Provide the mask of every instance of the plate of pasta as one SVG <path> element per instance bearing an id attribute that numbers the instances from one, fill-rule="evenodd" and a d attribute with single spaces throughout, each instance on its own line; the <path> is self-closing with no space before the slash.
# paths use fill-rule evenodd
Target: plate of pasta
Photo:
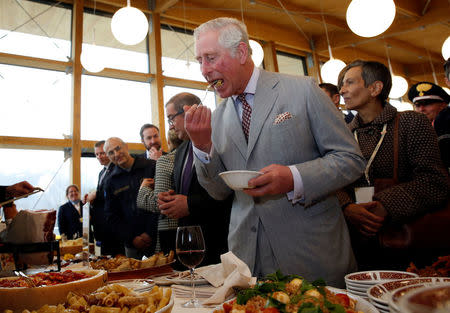
<path id="1" fill-rule="evenodd" d="M 1 281 L 6 280 L 13 285 L 9 287 L 0 287 L 0 313 L 7 309 L 17 312 L 22 312 L 24 309 L 35 310 L 46 304 L 55 304 L 64 302 L 69 291 L 80 293 L 89 293 L 105 285 L 108 279 L 106 271 L 100 270 L 76 270 L 59 273 L 40 273 L 30 276 L 38 287 L 31 287 L 24 285 L 19 281 L 19 277 L 14 277 L 2 278 Z"/>

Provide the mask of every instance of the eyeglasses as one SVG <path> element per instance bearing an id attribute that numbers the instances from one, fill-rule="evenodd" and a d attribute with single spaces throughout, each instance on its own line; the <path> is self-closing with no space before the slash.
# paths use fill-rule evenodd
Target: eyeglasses
<path id="1" fill-rule="evenodd" d="M 184 110 L 181 110 L 179 111 L 175 114 L 171 116 L 168 116 L 168 123 L 171 127 L 172 126 L 174 122 L 174 118 L 184 113 Z"/>

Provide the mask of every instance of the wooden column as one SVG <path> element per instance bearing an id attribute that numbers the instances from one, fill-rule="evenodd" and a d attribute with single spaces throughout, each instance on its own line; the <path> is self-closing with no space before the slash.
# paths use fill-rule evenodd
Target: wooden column
<path id="1" fill-rule="evenodd" d="M 152 123 L 159 126 L 160 133 L 163 149 L 167 151 L 167 142 L 165 132 L 164 100 L 163 93 L 164 82 L 162 68 L 162 56 L 161 35 L 160 14 L 154 12 L 151 16 L 151 27 L 149 35 L 149 53 L 150 73 L 155 75 L 155 79 L 151 82 L 151 95 L 152 117 Z"/>
<path id="2" fill-rule="evenodd" d="M 312 76 L 316 79 L 317 83 L 321 83 L 322 81 L 320 74 L 319 57 L 317 53 L 313 50 L 312 53 L 308 53 L 307 56 L 306 60 L 307 68 L 307 72 L 308 76 Z"/>
<path id="3" fill-rule="evenodd" d="M 84 0 L 75 0 L 73 5 L 72 34 L 72 56 L 73 60 L 72 83 L 72 126 L 71 124 L 72 139 L 71 178 L 71 182 L 78 185 L 81 190 L 81 180 L 80 176 L 81 166 L 80 167 L 81 159 L 81 140 L 80 133 L 81 124 L 80 120 L 81 110 L 81 83 L 82 67 L 80 59 L 81 49 L 82 51 L 83 33 L 83 10 Z"/>
<path id="4" fill-rule="evenodd" d="M 278 64 L 277 60 L 277 56 L 274 42 L 272 41 L 268 41 L 270 42 L 266 42 L 263 46 L 264 56 L 264 66 L 265 70 L 275 72 L 279 72 Z"/>

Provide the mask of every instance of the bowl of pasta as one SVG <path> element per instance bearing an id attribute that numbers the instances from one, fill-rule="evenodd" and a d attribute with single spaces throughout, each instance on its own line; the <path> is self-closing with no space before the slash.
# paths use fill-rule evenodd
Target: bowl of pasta
<path id="1" fill-rule="evenodd" d="M 69 291 L 65 293 L 64 300 L 56 304 L 45 304 L 36 308 L 39 313 L 72 312 L 85 313 L 118 313 L 122 312 L 137 313 L 151 312 L 152 313 L 170 313 L 174 305 L 174 298 L 171 288 L 166 288 L 155 286 L 150 290 L 143 292 L 138 292 L 119 283 L 113 283 L 99 288 L 94 291 L 87 293 Z M 25 308 L 30 311 L 30 308 Z"/>
<path id="2" fill-rule="evenodd" d="M 46 304 L 56 304 L 64 302 L 69 291 L 80 293 L 89 293 L 105 285 L 108 279 L 106 270 L 67 270 L 63 272 L 53 272 L 39 273 L 28 276 L 33 280 L 35 287 L 31 287 L 28 282 L 21 277 L 5 277 L 0 279 L 0 313 L 7 309 L 16 312 L 21 312 L 25 309 L 32 310 L 36 310 Z"/>

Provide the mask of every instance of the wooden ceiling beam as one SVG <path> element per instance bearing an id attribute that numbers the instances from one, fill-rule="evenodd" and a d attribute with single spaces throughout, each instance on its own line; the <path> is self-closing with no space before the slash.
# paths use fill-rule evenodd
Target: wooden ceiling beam
<path id="1" fill-rule="evenodd" d="M 154 9 L 154 12 L 157 13 L 162 13 L 164 12 L 179 2 L 179 0 L 156 0 L 156 5 Z"/>
<path id="2" fill-rule="evenodd" d="M 283 1 L 283 5 L 286 9 L 290 13 L 294 15 L 299 15 L 303 17 L 311 20 L 316 21 L 322 24 L 322 18 L 319 12 L 315 12 L 316 10 L 308 7 L 302 6 L 285 1 Z M 331 25 L 341 29 L 348 29 L 346 21 L 324 12 L 325 19 L 326 25 Z M 257 0 L 256 4 L 265 6 L 283 12 L 283 8 L 279 4 L 277 0 Z"/>
<path id="3" fill-rule="evenodd" d="M 396 0 L 395 3 L 397 12 L 413 17 L 420 17 L 423 15 L 422 12 L 425 5 L 426 0 L 417 0 L 413 1 L 409 0 Z"/>
<path id="4" fill-rule="evenodd" d="M 282 42 L 285 46 L 298 49 L 309 52 L 311 51 L 310 44 L 300 32 L 293 32 L 292 29 L 286 28 L 280 28 L 274 29 L 273 25 L 268 24 L 267 22 L 259 19 L 248 19 L 246 24 L 250 37 L 261 40 L 267 41 Z M 218 10 L 206 8 L 193 3 L 187 3 L 186 1 L 184 9 L 177 6 L 172 7 L 165 12 L 164 18 L 170 18 L 179 20 L 184 16 L 186 22 L 191 24 L 198 25 L 212 19 L 225 16 L 229 17 L 233 17 L 240 20 L 241 18 L 240 14 L 235 14 L 228 11 Z"/>
<path id="5" fill-rule="evenodd" d="M 436 8 L 432 11 L 429 11 L 426 15 L 413 22 L 409 23 L 395 24 L 382 34 L 378 36 L 366 39 L 358 36 L 356 34 L 347 31 L 334 33 L 330 41 L 331 48 L 336 48 L 359 45 L 368 42 L 390 37 L 398 35 L 398 34 L 412 31 L 416 31 L 421 28 L 440 23 L 448 23 L 449 18 L 448 11 L 441 8 Z M 316 49 L 319 51 L 328 50 L 326 36 L 325 34 L 316 39 Z"/>

